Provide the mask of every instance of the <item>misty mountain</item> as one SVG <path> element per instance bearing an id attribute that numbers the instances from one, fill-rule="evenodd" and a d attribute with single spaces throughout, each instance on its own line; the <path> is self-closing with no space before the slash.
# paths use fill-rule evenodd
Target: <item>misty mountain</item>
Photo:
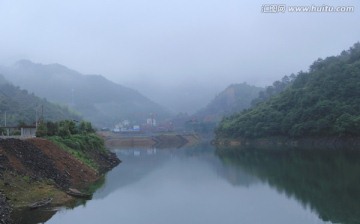
<path id="1" fill-rule="evenodd" d="M 53 104 L 44 99 L 39 98 L 33 94 L 29 94 L 27 90 L 23 90 L 10 84 L 1 74 L 0 77 L 0 111 L 1 115 L 0 118 L 1 126 L 5 125 L 5 112 L 6 114 L 6 122 L 8 126 L 17 126 L 21 121 L 29 125 L 34 124 L 36 119 L 40 119 L 42 115 L 44 119 L 54 121 L 69 119 L 69 120 L 74 119 L 78 120 L 82 118 L 78 114 L 71 112 L 68 108 Z"/>
<path id="2" fill-rule="evenodd" d="M 90 121 L 99 126 L 111 126 L 120 121 L 125 119 L 135 122 L 141 123 L 152 114 L 158 119 L 162 119 L 170 115 L 164 108 L 148 99 L 135 90 L 123 86 L 112 82 L 100 75 L 84 75 L 59 64 L 51 64 L 47 65 L 41 64 L 37 64 L 27 60 L 22 60 L 10 67 L 2 67 L 0 70 L 8 80 L 17 85 L 51 101 L 64 105 L 68 105 L 72 108 L 81 113 L 85 119 Z"/>
<path id="3" fill-rule="evenodd" d="M 224 89 L 223 84 L 219 85 L 218 81 L 214 82 L 213 79 L 205 78 L 195 78 L 195 77 L 184 80 L 177 77 L 162 77 L 159 75 L 147 76 L 142 76 L 130 77 L 137 80 L 123 82 L 127 86 L 138 90 L 143 94 L 149 97 L 169 109 L 174 113 L 183 113 L 194 114 L 200 109 L 204 107 L 212 100 L 215 95 Z"/>
<path id="4" fill-rule="evenodd" d="M 264 89 L 260 87 L 251 86 L 246 83 L 242 83 L 240 84 L 232 84 L 225 89 L 221 92 L 205 107 L 189 117 L 178 115 L 173 121 L 174 124 L 179 123 L 179 121 L 183 121 L 187 130 L 191 130 L 206 135 L 211 138 L 212 135 L 217 124 L 221 121 L 223 117 L 235 113 L 239 112 L 250 107 L 252 102 L 255 98 L 259 96 L 259 92 Z"/>
<path id="5" fill-rule="evenodd" d="M 198 111 L 194 116 L 200 120 L 206 122 L 219 122 L 223 116 L 229 115 L 233 113 L 239 112 L 250 107 L 252 101 L 259 96 L 259 92 L 263 90 L 263 88 L 249 85 L 246 83 L 242 83 L 240 84 L 232 84 L 220 93 L 204 108 Z"/>

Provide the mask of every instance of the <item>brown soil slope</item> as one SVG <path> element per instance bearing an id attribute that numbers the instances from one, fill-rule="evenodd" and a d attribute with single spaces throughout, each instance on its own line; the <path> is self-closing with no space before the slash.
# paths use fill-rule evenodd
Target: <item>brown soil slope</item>
<path id="1" fill-rule="evenodd" d="M 102 174 L 114 167 L 120 162 L 113 153 L 96 152 L 96 150 L 92 150 L 89 155 L 99 167 L 97 171 L 84 164 L 73 156 L 48 140 L 37 138 L 25 140 L 13 139 L 0 139 L 0 191 L 11 201 L 2 201 L 1 207 L 10 202 L 11 206 L 16 207 L 26 206 L 31 202 L 50 196 L 54 198 L 53 204 L 61 204 L 72 198 L 66 195 L 65 191 L 70 187 L 79 189 L 83 189 L 89 186 L 101 177 Z M 3 214 L 7 214 L 0 211 L 0 221 Z"/>
<path id="2" fill-rule="evenodd" d="M 1 169 L 6 170 L 14 171 L 20 175 L 27 176 L 34 180 L 49 179 L 53 180 L 58 187 L 65 190 L 71 186 L 74 187 L 84 187 L 85 182 L 94 182 L 98 177 L 97 173 L 93 170 L 80 162 L 68 153 L 59 148 L 49 141 L 41 139 L 33 139 L 24 141 L 16 139 L 5 139 L 0 141 L 0 153 Z"/>
<path id="3" fill-rule="evenodd" d="M 6 203 L 6 199 L 4 195 L 0 193 L 0 224 L 7 224 L 11 223 L 10 217 L 11 209 L 7 202 Z"/>
<path id="4" fill-rule="evenodd" d="M 38 148 L 43 153 L 52 161 L 57 172 L 59 176 L 64 176 L 69 185 L 73 187 L 80 188 L 84 187 L 90 182 L 94 182 L 98 177 L 97 172 L 86 165 L 80 162 L 67 152 L 61 149 L 53 143 L 49 141 L 44 139 L 37 138 L 35 139 L 30 139 L 25 142 L 32 144 Z"/>

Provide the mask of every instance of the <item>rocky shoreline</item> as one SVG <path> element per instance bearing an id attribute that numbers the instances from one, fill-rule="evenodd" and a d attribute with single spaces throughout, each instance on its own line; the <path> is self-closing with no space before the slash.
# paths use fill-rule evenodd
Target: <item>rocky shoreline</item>
<path id="1" fill-rule="evenodd" d="M 5 195 L 0 192 L 0 224 L 8 224 L 12 223 L 10 216 L 12 210 L 6 199 Z"/>
<path id="2" fill-rule="evenodd" d="M 23 208 L 27 208 L 30 204 L 48 197 L 53 197 L 52 206 L 60 206 L 75 199 L 65 193 L 70 188 L 75 188 L 81 190 L 86 189 L 101 178 L 107 172 L 120 163 L 120 161 L 115 154 L 109 151 L 93 150 L 86 150 L 84 151 L 92 163 L 96 164 L 97 169 L 88 166 L 68 152 L 60 148 L 59 146 L 48 140 L 39 138 L 27 139 L 29 140 L 9 139 L 0 139 L 0 224 L 12 224 L 12 213 L 10 212 Z"/>

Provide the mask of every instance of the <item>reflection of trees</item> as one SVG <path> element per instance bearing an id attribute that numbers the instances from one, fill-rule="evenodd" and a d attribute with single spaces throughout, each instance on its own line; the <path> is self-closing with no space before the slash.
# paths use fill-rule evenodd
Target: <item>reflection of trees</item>
<path id="1" fill-rule="evenodd" d="M 15 223 L 27 224 L 31 224 L 44 223 L 51 219 L 57 212 L 57 209 L 51 209 L 47 208 L 43 209 L 38 209 L 34 210 L 26 207 L 25 208 L 15 209 L 12 213 L 12 217 Z M 62 205 L 68 209 L 73 209 L 81 205 L 86 205 L 86 204 L 88 200 L 79 198 L 78 199 L 74 199 Z M 103 186 L 105 182 L 105 177 L 101 177 L 101 178 L 89 187 L 86 192 L 89 193 L 93 194 L 95 191 Z"/>
<path id="2" fill-rule="evenodd" d="M 236 166 L 232 166 L 232 160 L 229 160 L 225 158 L 223 158 L 222 162 L 224 162 L 222 166 L 218 168 L 218 174 L 225 178 L 228 182 L 234 186 L 239 186 L 248 187 L 258 182 L 259 182 L 258 178 L 246 171 L 240 167 Z"/>
<path id="3" fill-rule="evenodd" d="M 43 223 L 47 222 L 57 211 L 53 210 L 47 210 L 37 209 L 39 210 L 22 209 L 16 210 L 16 209 L 12 212 L 12 216 L 11 214 L 14 223 L 28 224 L 32 224 Z"/>
<path id="4" fill-rule="evenodd" d="M 289 196 L 293 196 L 304 205 L 309 207 L 318 213 L 322 220 L 337 223 L 360 223 L 360 152 L 355 151 L 337 150 L 328 151 L 322 150 L 313 150 L 273 149 L 263 150 L 252 148 L 243 148 L 239 149 L 218 149 L 217 152 L 221 159 L 228 164 L 239 166 L 246 171 L 256 176 L 273 187 Z"/>

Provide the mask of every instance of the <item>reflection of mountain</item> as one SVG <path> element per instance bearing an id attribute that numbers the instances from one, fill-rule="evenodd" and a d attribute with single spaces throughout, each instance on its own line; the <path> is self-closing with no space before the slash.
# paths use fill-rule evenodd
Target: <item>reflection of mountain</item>
<path id="1" fill-rule="evenodd" d="M 154 149 L 129 149 L 127 150 L 122 150 L 116 151 L 117 156 L 122 160 L 122 163 L 107 174 L 105 178 L 105 183 L 102 188 L 101 188 L 95 192 L 94 199 L 103 198 L 107 196 L 118 189 L 126 186 L 136 182 L 140 180 L 149 174 L 154 170 L 160 166 L 171 157 L 171 152 L 158 150 Z"/>
<path id="2" fill-rule="evenodd" d="M 222 161 L 223 163 L 221 169 L 218 169 L 218 173 L 223 177 L 230 183 L 235 186 L 244 186 L 248 187 L 253 184 L 254 184 L 260 180 L 256 177 L 257 176 L 252 175 L 247 172 L 242 168 L 238 166 L 234 166 L 233 162 L 227 158 L 223 158 Z"/>
<path id="3" fill-rule="evenodd" d="M 139 181 L 144 178 L 170 160 L 175 157 L 179 158 L 186 157 L 193 157 L 197 156 L 202 155 L 207 152 L 206 149 L 202 150 L 202 148 L 192 147 L 191 148 L 171 149 L 170 148 L 164 149 L 137 148 L 123 149 L 115 151 L 117 155 L 122 161 L 122 163 L 107 174 L 105 178 L 105 184 L 101 188 L 97 190 L 94 196 L 94 199 L 103 198 L 107 196 L 118 189 L 122 188 L 135 183 Z M 210 159 L 215 158 L 213 153 L 211 153 Z"/>
<path id="4" fill-rule="evenodd" d="M 12 213 L 12 218 L 13 223 L 29 224 L 33 224 L 44 223 L 51 219 L 55 214 L 58 211 L 54 210 L 37 209 L 33 210 L 26 209 L 20 210 L 22 209 L 18 210 L 15 209 Z M 1 220 L 0 221 L 0 223 L 4 223 Z"/>
<path id="5" fill-rule="evenodd" d="M 135 183 L 141 180 L 165 164 L 175 158 L 182 159 L 196 158 L 197 161 L 207 164 L 220 176 L 227 180 L 232 184 L 238 186 L 248 186 L 258 181 L 258 179 L 244 171 L 241 168 L 227 164 L 222 163 L 216 155 L 215 157 L 213 147 L 207 143 L 205 144 L 200 144 L 195 146 L 177 149 L 137 149 L 137 148 L 118 150 L 116 151 L 117 155 L 122 161 L 120 165 L 109 172 L 105 178 L 105 184 L 95 192 L 94 199 L 104 198 L 113 192 L 119 189 Z"/>
<path id="6" fill-rule="evenodd" d="M 186 156 L 190 157 L 197 157 L 199 160 L 204 161 L 211 165 L 211 166 L 216 172 L 219 176 L 225 179 L 230 183 L 235 186 L 245 186 L 247 187 L 258 182 L 259 179 L 245 171 L 239 166 L 234 166 L 231 160 L 229 161 L 225 159 L 221 160 L 214 153 L 215 149 L 208 141 L 193 147 L 184 149 Z"/>
<path id="7" fill-rule="evenodd" d="M 360 223 L 360 163 L 358 162 L 360 158 L 360 153 L 355 151 L 336 151 L 286 150 L 277 149 L 271 150 L 261 150 L 253 149 L 221 150 L 217 151 L 222 160 L 235 164 L 275 188 L 289 196 L 293 196 L 306 206 L 310 206 L 311 209 L 315 210 L 324 221 L 330 221 L 336 223 Z"/>

